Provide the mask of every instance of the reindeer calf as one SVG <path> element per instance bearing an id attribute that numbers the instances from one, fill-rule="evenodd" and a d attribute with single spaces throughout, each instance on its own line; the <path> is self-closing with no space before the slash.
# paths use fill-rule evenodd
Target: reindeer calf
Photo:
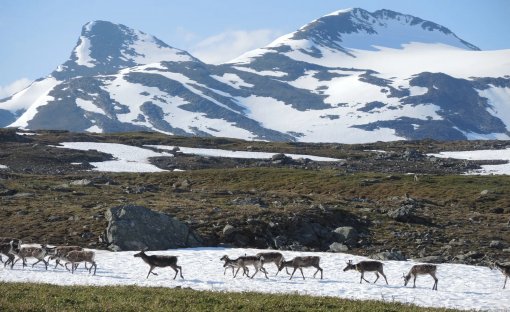
<path id="1" fill-rule="evenodd" d="M 21 259 L 24 268 L 27 264 L 25 259 L 32 257 L 39 260 L 32 264 L 32 268 L 36 264 L 42 261 L 45 266 L 46 271 L 49 263 L 45 259 L 51 249 L 44 244 L 39 247 L 21 247 L 17 250 L 13 245 L 13 241 L 10 242 L 11 248 L 9 252 L 14 255 L 18 257 L 14 262 L 11 267 L 17 262 Z"/>
<path id="2" fill-rule="evenodd" d="M 67 255 L 70 251 L 82 251 L 83 249 L 82 247 L 78 246 L 58 246 L 54 248 L 49 252 L 50 256 L 50 259 L 56 261 L 55 268 L 60 264 L 60 260 L 64 261 L 62 258 Z"/>
<path id="3" fill-rule="evenodd" d="M 428 264 L 422 264 L 418 265 L 414 265 L 410 270 L 407 275 L 403 275 L 404 281 L 404 286 L 408 286 L 407 285 L 411 277 L 414 277 L 413 282 L 413 288 L 417 287 L 415 285 L 416 279 L 418 275 L 427 275 L 427 274 L 431 275 L 435 282 L 432 288 L 432 290 L 437 290 L 438 279 L 437 279 L 436 275 L 437 267 L 436 265 Z"/>
<path id="4" fill-rule="evenodd" d="M 243 268 L 243 275 L 245 275 L 249 278 L 249 270 L 247 267 L 243 267 L 240 263 L 239 258 L 235 259 L 230 259 L 226 254 L 219 259 L 225 262 L 224 263 L 223 267 L 225 268 L 224 271 L 224 276 L 225 274 L 227 269 L 230 268 L 232 269 L 232 272 L 234 279 L 237 275 L 238 271 L 242 268 Z M 234 272 L 235 268 L 237 268 L 237 270 L 234 275 Z"/>
<path id="5" fill-rule="evenodd" d="M 355 270 L 361 273 L 360 283 L 360 285 L 364 279 L 367 283 L 371 283 L 369 281 L 364 278 L 364 273 L 367 272 L 375 272 L 376 276 L 376 280 L 373 282 L 376 283 L 379 278 L 379 274 L 381 274 L 384 278 L 386 282 L 387 285 L 388 283 L 387 279 L 383 271 L 383 263 L 382 263 L 378 261 L 362 261 L 356 264 L 352 264 L 352 260 L 349 260 L 346 267 L 344 268 L 343 272 L 350 270 Z"/>
<path id="6" fill-rule="evenodd" d="M 289 280 L 292 278 L 297 269 L 301 271 L 303 279 L 305 279 L 302 268 L 305 267 L 314 267 L 318 270 L 313 274 L 314 279 L 316 275 L 320 270 L 321 274 L 321 280 L 323 277 L 323 269 L 319 265 L 320 261 L 320 257 L 316 256 L 307 256 L 305 257 L 296 257 L 293 259 L 288 261 L 282 260 L 279 266 L 279 272 L 284 268 L 290 267 L 294 268 L 294 269 Z"/>
<path id="7" fill-rule="evenodd" d="M 71 263 L 71 273 L 75 274 L 74 273 L 79 263 L 83 262 L 87 263 L 91 263 L 90 269 L 89 267 L 88 271 L 90 275 L 92 268 L 94 268 L 94 276 L 96 273 L 97 266 L 95 260 L 95 251 L 75 250 L 71 250 L 66 255 L 62 255 L 58 258 L 66 262 L 65 267 L 68 271 L 67 264 Z"/>
<path id="8" fill-rule="evenodd" d="M 143 261 L 149 265 L 150 269 L 148 273 L 146 278 L 148 278 L 150 274 L 159 275 L 151 271 L 157 267 L 166 267 L 170 266 L 175 272 L 174 280 L 175 279 L 180 270 L 180 276 L 183 280 L 182 270 L 182 266 L 177 265 L 177 256 L 155 255 L 149 255 L 145 254 L 145 250 L 143 250 L 133 256 L 136 257 L 141 257 Z"/>

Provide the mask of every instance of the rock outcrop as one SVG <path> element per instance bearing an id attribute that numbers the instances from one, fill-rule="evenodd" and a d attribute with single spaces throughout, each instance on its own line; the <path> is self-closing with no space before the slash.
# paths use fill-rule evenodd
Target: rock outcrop
<path id="1" fill-rule="evenodd" d="M 126 250 L 140 250 L 146 248 L 150 250 L 160 250 L 176 248 L 196 247 L 201 245 L 201 238 L 195 233 L 184 223 L 170 216 L 141 206 L 128 205 L 111 208 L 107 210 L 106 217 L 108 224 L 105 234 L 106 243 L 108 243 L 110 249 L 117 251 Z"/>

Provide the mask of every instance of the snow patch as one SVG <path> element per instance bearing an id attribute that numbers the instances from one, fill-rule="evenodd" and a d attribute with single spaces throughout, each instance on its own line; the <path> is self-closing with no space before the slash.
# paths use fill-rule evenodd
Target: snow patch
<path id="1" fill-rule="evenodd" d="M 483 165 L 481 170 L 466 173 L 469 174 L 480 174 L 485 175 L 489 174 L 506 175 L 510 175 L 510 148 L 499 150 L 485 150 L 465 151 L 447 152 L 443 152 L 436 154 L 430 154 L 428 155 L 440 158 L 450 158 L 472 160 L 505 160 L 509 161 L 505 164 L 499 165 Z"/>
<path id="2" fill-rule="evenodd" d="M 102 162 L 91 162 L 90 164 L 95 167 L 93 171 L 116 172 L 156 172 L 167 171 L 150 164 L 148 158 L 162 156 L 172 156 L 171 154 L 154 152 L 150 150 L 142 148 L 120 144 L 112 143 L 79 142 L 78 142 L 65 142 L 60 144 L 59 148 L 63 148 L 79 150 L 95 150 L 112 155 L 116 159 Z"/>
<path id="3" fill-rule="evenodd" d="M 251 159 L 269 159 L 277 153 L 263 152 L 233 151 L 231 150 L 213 149 L 194 148 L 184 147 L 178 147 L 180 152 L 186 154 L 190 154 L 203 156 L 216 157 L 236 158 Z M 316 156 L 299 154 L 284 154 L 293 159 L 303 159 L 307 158 L 314 161 L 328 161 L 335 162 L 340 160 L 340 159 L 325 157 Z M 158 149 L 169 150 L 173 150 L 176 146 L 152 145 L 145 145 L 145 146 Z"/>
<path id="4" fill-rule="evenodd" d="M 224 276 L 223 262 L 219 260 L 225 254 L 233 258 L 246 254 L 251 255 L 268 250 L 232 248 L 191 248 L 160 251 L 149 251 L 149 255 L 157 254 L 178 256 L 178 262 L 182 267 L 184 279 L 173 280 L 174 271 L 167 268 L 155 268 L 157 275 L 146 278 L 149 267 L 141 259 L 133 257 L 135 251 L 113 252 L 96 249 L 97 272 L 95 276 L 87 274 L 82 264 L 73 275 L 61 267 L 55 268 L 50 265 L 46 271 L 43 264 L 23 269 L 18 263 L 13 270 L 1 267 L 0 281 L 5 282 L 18 282 L 47 283 L 59 285 L 93 285 L 97 286 L 118 285 L 135 285 L 145 287 L 189 287 L 196 290 L 228 292 L 251 292 L 299 294 L 317 296 L 325 296 L 361 300 L 384 300 L 415 304 L 419 306 L 452 308 L 467 310 L 500 311 L 507 310 L 510 305 L 510 297 L 507 290 L 502 289 L 504 278 L 501 272 L 486 267 L 457 264 L 438 264 L 437 276 L 439 281 L 438 291 L 431 290 L 433 282 L 429 275 L 417 277 L 416 288 L 403 286 L 402 273 L 409 271 L 415 261 L 383 261 L 384 269 L 389 285 L 379 278 L 378 284 L 359 283 L 359 273 L 355 271 L 342 272 L 346 262 L 351 259 L 355 262 L 368 259 L 363 257 L 340 253 L 280 251 L 287 260 L 297 256 L 321 256 L 320 266 L 324 269 L 323 279 L 311 277 L 316 269 L 304 268 L 305 281 L 297 271 L 292 280 L 283 271 L 275 277 L 276 267 L 272 264 L 265 264 L 269 280 L 260 272 L 252 280 L 242 276 L 234 279 L 228 270 Z M 364 276 L 372 282 L 375 278 L 374 273 L 368 273 Z"/>
<path id="5" fill-rule="evenodd" d="M 76 62 L 78 65 L 85 66 L 91 68 L 95 66 L 94 62 L 93 64 L 94 59 L 90 56 L 91 50 L 90 51 L 91 45 L 90 41 L 87 37 L 83 36 L 80 36 L 79 41 L 80 39 L 80 44 L 76 47 L 74 53 L 77 59 Z"/>

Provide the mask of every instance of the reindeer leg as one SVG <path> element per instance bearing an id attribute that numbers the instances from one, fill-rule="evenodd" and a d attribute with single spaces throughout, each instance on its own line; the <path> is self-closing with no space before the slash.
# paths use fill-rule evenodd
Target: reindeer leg
<path id="1" fill-rule="evenodd" d="M 258 272 L 259 270 L 260 269 L 255 267 L 255 273 L 249 278 L 253 279 L 253 278 Z"/>
<path id="2" fill-rule="evenodd" d="M 88 269 L 89 273 L 90 274 L 92 270 L 92 268 L 94 268 L 94 272 L 93 275 L 97 274 L 96 273 L 97 266 L 94 260 L 93 262 L 92 260 L 90 268 Z"/>
<path id="3" fill-rule="evenodd" d="M 54 269 L 56 269 L 59 264 L 60 264 L 59 259 L 56 259 L 56 263 Z"/>
<path id="4" fill-rule="evenodd" d="M 291 280 L 294 274 L 297 269 L 297 267 L 295 267 L 292 273 L 290 278 L 288 279 Z"/>
<path id="5" fill-rule="evenodd" d="M 413 284 L 413 288 L 417 287 L 415 285 L 415 284 L 417 277 L 417 275 L 414 275 Z"/>
<path id="6" fill-rule="evenodd" d="M 376 283 L 379 278 L 379 276 L 378 272 L 375 272 L 376 278 L 374 282 L 374 285 Z"/>
<path id="7" fill-rule="evenodd" d="M 184 278 L 182 274 L 182 267 L 181 266 L 177 266 L 178 270 L 179 268 L 180 274 L 180 276 L 183 280 Z"/>
<path id="8" fill-rule="evenodd" d="M 362 274 L 362 279 L 368 283 L 371 283 L 366 279 L 364 277 L 364 271 Z"/>
<path id="9" fill-rule="evenodd" d="M 176 267 L 172 267 L 173 270 L 174 268 L 175 274 L 173 279 L 175 280 L 179 271 L 178 270 Z"/>
<path id="10" fill-rule="evenodd" d="M 152 266 L 150 266 L 150 269 L 147 275 L 146 279 L 148 279 L 149 275 L 151 274 L 154 267 Z"/>
<path id="11" fill-rule="evenodd" d="M 268 274 L 266 269 L 262 267 L 263 268 L 261 268 L 263 272 L 265 275 L 266 279 L 270 279 L 267 277 L 267 273 Z"/>
<path id="12" fill-rule="evenodd" d="M 304 281 L 305 279 L 304 274 L 302 268 L 301 267 L 299 268 L 303 278 Z"/>
<path id="13" fill-rule="evenodd" d="M 235 278 L 236 277 L 238 273 L 241 268 L 242 267 L 238 267 L 236 271 L 236 272 L 233 277 Z M 243 271 L 244 272 L 244 269 L 243 267 Z M 243 273 L 243 275 L 245 274 Z"/>
<path id="14" fill-rule="evenodd" d="M 386 276 L 383 272 L 380 272 L 380 273 L 384 278 L 386 282 L 387 286 L 388 284 L 388 282 Z"/>
<path id="15" fill-rule="evenodd" d="M 41 261 L 42 261 L 40 258 L 39 260 L 32 264 L 32 267 L 34 267 L 34 265 L 40 262 Z"/>
<path id="16" fill-rule="evenodd" d="M 508 278 L 508 276 L 505 276 L 504 286 L 503 289 L 505 289 L 507 280 Z"/>

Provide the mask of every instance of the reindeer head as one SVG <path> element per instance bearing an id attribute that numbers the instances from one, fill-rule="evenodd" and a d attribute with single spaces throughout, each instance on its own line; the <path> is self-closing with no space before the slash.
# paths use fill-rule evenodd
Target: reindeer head
<path id="1" fill-rule="evenodd" d="M 344 272 L 350 270 L 356 270 L 356 266 L 352 263 L 352 260 L 348 260 L 350 261 L 346 262 L 347 266 L 343 269 Z"/>
<path id="2" fill-rule="evenodd" d="M 403 273 L 403 276 L 402 276 L 404 280 L 404 286 L 407 286 L 408 283 L 411 278 L 411 275 L 410 274 L 406 275 Z"/>
<path id="3" fill-rule="evenodd" d="M 133 256 L 135 257 L 141 257 L 146 256 L 145 251 L 148 249 L 146 248 L 143 249 L 138 253 Z"/>

